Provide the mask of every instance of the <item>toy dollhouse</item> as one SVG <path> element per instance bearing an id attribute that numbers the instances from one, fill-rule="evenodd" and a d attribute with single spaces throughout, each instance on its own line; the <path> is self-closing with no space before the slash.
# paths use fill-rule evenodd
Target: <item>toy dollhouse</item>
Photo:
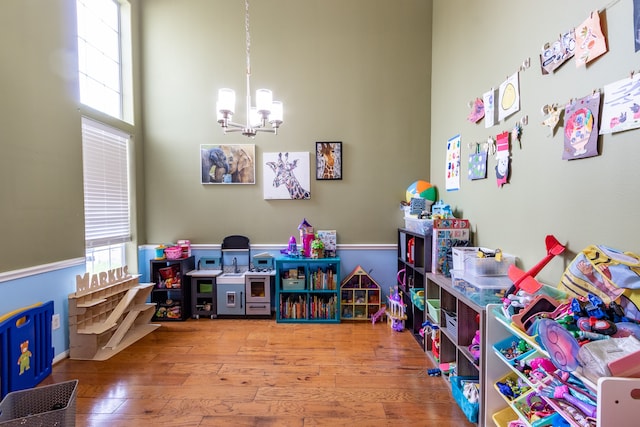
<path id="1" fill-rule="evenodd" d="M 381 310 L 381 289 L 377 282 L 359 265 L 341 282 L 341 294 L 342 320 L 371 320 L 373 316 Z"/>

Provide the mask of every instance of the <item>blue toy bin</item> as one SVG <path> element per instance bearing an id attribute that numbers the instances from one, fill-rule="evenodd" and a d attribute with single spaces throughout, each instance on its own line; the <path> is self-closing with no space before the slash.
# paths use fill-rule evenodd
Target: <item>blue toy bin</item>
<path id="1" fill-rule="evenodd" d="M 511 366 L 516 366 L 519 361 L 524 359 L 533 354 L 536 350 L 532 348 L 530 344 L 521 338 L 514 335 L 512 335 L 504 339 L 493 345 L 494 350 L 498 356 L 502 358 L 505 362 Z M 516 344 L 520 342 L 526 343 L 526 351 L 518 353 L 513 355 L 513 357 L 508 357 L 504 354 L 506 350 L 518 345 Z"/>
<path id="2" fill-rule="evenodd" d="M 478 423 L 479 402 L 472 403 L 463 395 L 464 382 L 467 381 L 479 382 L 478 377 L 451 376 L 450 379 L 452 391 L 452 396 L 467 418 L 472 423 Z"/>

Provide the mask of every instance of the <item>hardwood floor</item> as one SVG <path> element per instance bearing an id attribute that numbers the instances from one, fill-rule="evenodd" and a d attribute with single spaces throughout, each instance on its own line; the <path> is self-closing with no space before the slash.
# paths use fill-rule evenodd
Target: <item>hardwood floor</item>
<path id="1" fill-rule="evenodd" d="M 384 323 L 359 322 L 335 324 L 280 324 L 268 319 L 194 319 L 183 322 L 163 322 L 160 328 L 107 361 L 99 362 L 66 359 L 54 365 L 53 372 L 41 385 L 79 379 L 76 413 L 77 426 L 270 426 L 304 427 L 311 426 L 472 426 L 453 400 L 444 379 L 427 375 L 426 370 L 434 366 L 408 331 L 394 332 Z"/>

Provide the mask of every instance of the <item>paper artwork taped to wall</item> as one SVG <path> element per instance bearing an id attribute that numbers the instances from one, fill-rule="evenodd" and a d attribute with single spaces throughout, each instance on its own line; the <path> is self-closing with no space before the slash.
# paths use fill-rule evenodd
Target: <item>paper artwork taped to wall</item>
<path id="1" fill-rule="evenodd" d="M 456 135 L 448 140 L 447 145 L 446 174 L 446 191 L 452 191 L 459 190 L 460 186 L 460 150 L 461 140 L 460 135 Z"/>
<path id="2" fill-rule="evenodd" d="M 496 123 L 497 119 L 497 110 L 495 106 L 496 94 L 496 90 L 492 88 L 491 90 L 484 93 L 483 96 L 483 100 L 485 119 L 485 128 L 490 128 Z"/>
<path id="3" fill-rule="evenodd" d="M 606 41 L 601 29 L 599 14 L 597 10 L 592 12 L 588 18 L 581 24 L 575 28 L 576 46 L 575 57 L 576 67 L 580 67 L 586 64 L 607 52 Z"/>
<path id="4" fill-rule="evenodd" d="M 560 37 L 552 43 L 548 43 L 544 46 L 540 55 L 540 61 L 542 74 L 544 75 L 552 73 L 568 60 L 574 56 L 576 44 L 574 28 L 560 35 Z"/>
<path id="5" fill-rule="evenodd" d="M 496 178 L 498 187 L 501 187 L 508 182 L 510 163 L 509 137 L 510 133 L 506 131 L 496 136 L 496 157 L 497 163 L 495 168 L 496 174 Z"/>
<path id="6" fill-rule="evenodd" d="M 623 131 L 633 129 L 640 127 L 640 73 L 625 79 L 604 86 L 604 97 L 602 113 L 602 118 L 600 124 L 600 134 L 605 134 Z"/>
<path id="7" fill-rule="evenodd" d="M 498 119 L 501 121 L 513 114 L 519 111 L 520 107 L 519 92 L 519 73 L 517 72 L 506 79 L 499 87 Z"/>
<path id="8" fill-rule="evenodd" d="M 467 120 L 473 123 L 476 123 L 482 119 L 485 115 L 484 104 L 482 99 L 476 98 L 474 102 L 472 103 L 471 110 L 467 118 Z"/>
<path id="9" fill-rule="evenodd" d="M 487 175 L 487 151 L 480 149 L 480 144 L 476 144 L 476 152 L 469 154 L 468 175 L 469 180 L 485 179 Z"/>
<path id="10" fill-rule="evenodd" d="M 600 92 L 594 94 L 575 101 L 565 107 L 565 122 L 563 160 L 570 160 L 598 156 L 598 149 L 597 145 L 599 112 L 600 96 Z"/>
<path id="11" fill-rule="evenodd" d="M 634 33 L 633 31 L 634 36 L 635 52 L 640 51 L 640 0 L 633 0 L 633 23 Z"/>
<path id="12" fill-rule="evenodd" d="M 280 152 L 276 153 L 264 153 L 263 158 L 263 179 L 264 199 L 286 199 L 297 200 L 310 199 L 310 171 L 309 152 Z"/>
<path id="13" fill-rule="evenodd" d="M 204 145 L 200 145 L 201 161 L 201 184 L 255 184 L 255 144 L 228 144 Z"/>

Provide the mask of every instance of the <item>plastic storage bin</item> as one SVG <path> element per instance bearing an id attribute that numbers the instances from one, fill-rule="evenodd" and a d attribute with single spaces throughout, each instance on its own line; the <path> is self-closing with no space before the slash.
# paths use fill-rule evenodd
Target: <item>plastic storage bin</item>
<path id="1" fill-rule="evenodd" d="M 440 300 L 438 299 L 427 299 L 426 302 L 428 313 L 431 318 L 434 322 L 439 323 L 440 321 Z"/>
<path id="2" fill-rule="evenodd" d="M 452 395 L 454 399 L 461 409 L 467 418 L 472 423 L 478 423 L 479 402 L 471 403 L 464 395 L 463 391 L 465 382 L 470 381 L 478 383 L 478 377 L 466 377 L 452 376 L 450 379 L 451 383 Z"/>
<path id="3" fill-rule="evenodd" d="M 282 279 L 282 289 L 285 290 L 304 290 L 305 288 L 305 279 L 303 278 L 301 279 Z"/>
<path id="4" fill-rule="evenodd" d="M 464 259 L 464 270 L 470 274 L 476 276 L 506 276 L 510 265 L 515 264 L 515 256 L 504 253 L 503 252 L 501 261 L 497 261 L 495 257 L 480 258 L 476 257 L 471 257 L 469 256 Z"/>
<path id="5" fill-rule="evenodd" d="M 457 337 L 457 317 L 456 313 L 444 310 L 443 312 L 445 318 L 443 324 L 451 334 L 452 336 Z"/>
<path id="6" fill-rule="evenodd" d="M 495 352 L 500 357 L 509 365 L 514 366 L 521 360 L 526 358 L 535 352 L 535 349 L 530 346 L 525 340 L 516 336 L 512 335 L 500 341 L 493 346 Z"/>
<path id="7" fill-rule="evenodd" d="M 412 217 L 406 216 L 404 217 L 405 224 L 405 228 L 415 233 L 426 235 L 431 235 L 433 231 L 433 219 L 420 219 Z"/>
<path id="8" fill-rule="evenodd" d="M 8 393 L 0 403 L 0 427 L 37 427 L 44 426 L 75 427 L 77 386 L 78 380 L 72 380 L 66 382 Z"/>
<path id="9" fill-rule="evenodd" d="M 410 291 L 412 303 L 420 310 L 424 310 L 425 301 L 424 294 L 424 289 L 422 288 L 411 288 Z"/>

